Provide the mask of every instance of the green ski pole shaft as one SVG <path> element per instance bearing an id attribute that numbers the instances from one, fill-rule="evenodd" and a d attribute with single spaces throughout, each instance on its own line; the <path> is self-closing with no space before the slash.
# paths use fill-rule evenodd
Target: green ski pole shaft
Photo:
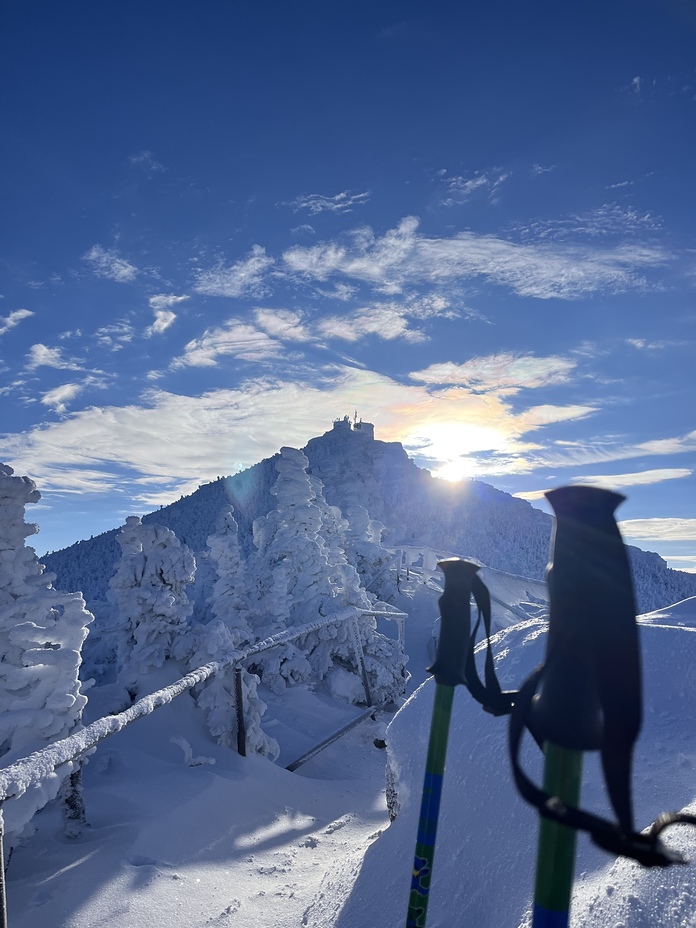
<path id="1" fill-rule="evenodd" d="M 436 684 L 435 695 L 418 829 L 407 918 L 407 928 L 424 928 L 426 921 L 443 779 L 454 691 L 454 685 Z"/>
<path id="2" fill-rule="evenodd" d="M 407 917 L 407 928 L 425 928 L 432 874 L 434 853 L 454 691 L 456 685 L 465 683 L 465 663 L 471 628 L 470 602 L 472 581 L 479 569 L 477 564 L 456 557 L 438 562 L 445 577 L 444 593 L 439 600 L 441 623 L 436 659 L 429 671 L 433 673 L 436 685 L 430 734 Z"/>
<path id="3" fill-rule="evenodd" d="M 532 928 L 565 928 L 568 924 L 575 863 L 576 830 L 541 817 L 540 824 Z M 569 805 L 579 806 L 582 770 L 582 751 L 565 749 L 547 740 L 545 746 L 544 791 Z"/>

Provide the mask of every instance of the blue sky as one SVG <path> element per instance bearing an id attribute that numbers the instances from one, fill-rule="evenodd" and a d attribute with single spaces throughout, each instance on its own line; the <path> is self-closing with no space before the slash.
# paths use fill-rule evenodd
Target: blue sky
<path id="1" fill-rule="evenodd" d="M 44 497 L 29 516 L 40 524 L 37 551 L 51 550 L 120 524 L 126 514 L 146 512 L 216 478 L 325 431 L 333 418 L 354 412 L 375 423 L 377 438 L 401 441 L 418 463 L 449 479 L 473 476 L 534 501 L 551 486 L 583 480 L 619 488 L 629 497 L 619 512 L 628 540 L 667 556 L 671 566 L 696 569 L 694 372 L 696 267 L 694 162 L 696 145 L 696 10 L 679 0 L 520 4 L 259 2 L 27 3 L 10 0 L 0 12 L 2 243 L 0 263 L 0 459 L 35 479 Z"/>

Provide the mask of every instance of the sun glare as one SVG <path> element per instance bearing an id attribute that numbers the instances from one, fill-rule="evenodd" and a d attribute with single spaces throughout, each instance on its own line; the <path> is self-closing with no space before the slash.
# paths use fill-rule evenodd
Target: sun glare
<path id="1" fill-rule="evenodd" d="M 453 482 L 477 476 L 480 470 L 480 464 L 473 456 L 480 452 L 508 450 L 509 438 L 497 428 L 466 423 L 450 423 L 430 424 L 410 435 L 405 443 L 412 448 L 417 448 L 419 454 L 433 461 L 431 468 L 433 475 L 448 481 Z"/>

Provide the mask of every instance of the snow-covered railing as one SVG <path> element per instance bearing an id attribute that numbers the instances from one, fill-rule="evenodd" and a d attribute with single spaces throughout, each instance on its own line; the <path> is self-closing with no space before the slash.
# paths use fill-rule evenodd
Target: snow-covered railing
<path id="1" fill-rule="evenodd" d="M 174 683 L 140 699 L 123 712 L 103 717 L 70 736 L 55 742 L 5 768 L 0 768 L 0 803 L 19 796 L 49 777 L 60 767 L 83 756 L 102 741 L 121 730 L 132 722 L 144 717 L 188 690 L 231 666 L 237 666 L 255 655 L 289 642 L 329 625 L 350 621 L 354 631 L 354 643 L 360 653 L 358 663 L 366 690 L 368 705 L 372 704 L 359 641 L 357 635 L 356 620 L 362 615 L 374 615 L 379 613 L 354 607 L 347 607 L 315 621 L 285 630 L 261 640 L 248 648 L 235 651 L 223 660 L 210 662 L 190 672 Z M 405 618 L 405 613 L 389 613 L 390 618 Z M 241 708 L 238 704 L 238 720 Z"/>
<path id="2" fill-rule="evenodd" d="M 129 708 L 119 713 L 103 717 L 80 730 L 0 770 L 0 928 L 7 928 L 3 850 L 2 804 L 8 800 L 20 797 L 30 789 L 51 778 L 60 767 L 83 758 L 100 743 L 133 722 L 148 715 L 158 708 L 168 704 L 178 696 L 224 670 L 235 667 L 236 710 L 239 754 L 246 755 L 246 746 L 240 665 L 251 657 L 333 624 L 349 622 L 356 655 L 356 662 L 361 674 L 368 709 L 361 713 L 351 722 L 290 764 L 287 769 L 293 770 L 328 746 L 374 711 L 359 635 L 357 620 L 361 615 L 384 616 L 402 623 L 407 614 L 388 610 L 366 610 L 355 607 L 348 607 L 301 626 L 290 628 L 261 640 L 248 648 L 235 651 L 223 660 L 210 662 L 193 670 L 172 684 L 138 700 Z"/>

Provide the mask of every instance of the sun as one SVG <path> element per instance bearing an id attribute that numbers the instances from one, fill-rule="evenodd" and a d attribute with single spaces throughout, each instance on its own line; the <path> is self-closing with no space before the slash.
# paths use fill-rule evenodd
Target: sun
<path id="1" fill-rule="evenodd" d="M 442 422 L 438 423 L 426 423 L 408 437 L 404 444 L 418 450 L 417 454 L 432 461 L 431 469 L 434 476 L 452 482 L 468 479 L 479 475 L 481 464 L 475 457 L 478 453 L 491 451 L 500 452 L 509 450 L 509 437 L 498 428 L 470 423 L 454 422 Z"/>

